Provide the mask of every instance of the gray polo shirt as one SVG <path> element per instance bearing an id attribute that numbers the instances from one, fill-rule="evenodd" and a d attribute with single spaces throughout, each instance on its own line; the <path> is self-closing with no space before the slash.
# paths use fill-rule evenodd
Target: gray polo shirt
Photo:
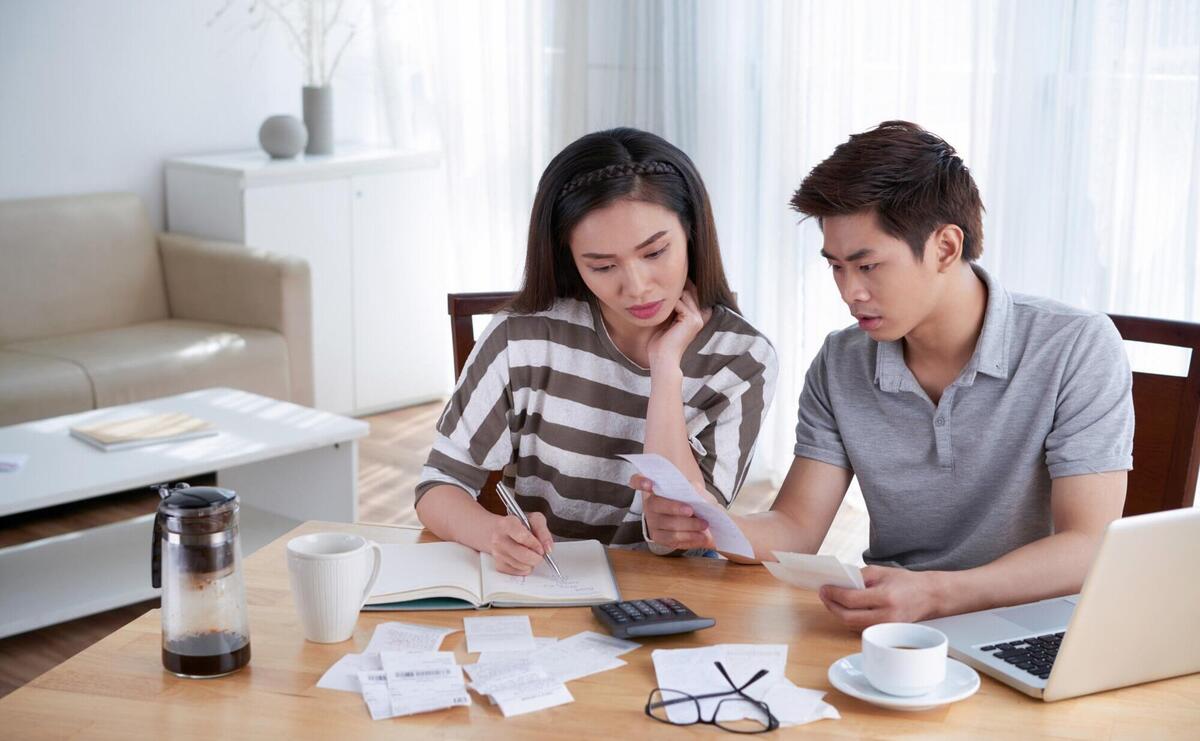
<path id="1" fill-rule="evenodd" d="M 855 326 L 830 334 L 808 372 L 799 403 L 795 455 L 850 469 L 857 476 L 870 516 L 870 542 L 863 560 L 920 570 L 972 568 L 987 563 L 1019 547 L 1051 534 L 1050 488 L 1052 478 L 1132 468 L 1133 413 L 1130 370 L 1120 336 L 1108 317 L 1038 297 L 1010 294 L 982 268 L 972 266 L 987 285 L 988 300 L 980 339 L 968 364 L 935 405 L 920 386 L 904 361 L 902 342 L 877 342 Z"/>

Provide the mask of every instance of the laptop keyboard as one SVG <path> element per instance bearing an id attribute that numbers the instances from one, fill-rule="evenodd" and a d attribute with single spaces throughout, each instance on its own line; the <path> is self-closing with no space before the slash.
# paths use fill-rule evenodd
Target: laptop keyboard
<path id="1" fill-rule="evenodd" d="M 1063 631 L 1029 638 L 981 646 L 979 650 L 990 654 L 996 658 L 1006 662 L 1017 668 L 1044 680 L 1048 678 L 1064 634 Z"/>

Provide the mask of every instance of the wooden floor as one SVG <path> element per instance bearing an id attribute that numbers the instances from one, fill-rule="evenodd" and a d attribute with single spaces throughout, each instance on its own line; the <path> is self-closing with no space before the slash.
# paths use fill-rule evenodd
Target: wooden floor
<path id="1" fill-rule="evenodd" d="M 360 521 L 375 523 L 417 525 L 412 492 L 433 441 L 433 429 L 443 405 L 439 402 L 365 417 L 371 428 L 370 436 L 360 442 L 359 471 Z M 0 640 L 0 696 L 5 695 L 156 606 L 158 601 L 149 601 Z M 108 506 L 85 507 L 75 516 L 79 521 L 67 521 L 68 516 L 58 512 L 40 514 L 21 521 L 8 520 L 0 531 L 0 540 L 7 544 L 24 542 L 66 530 L 88 527 L 152 509 L 157 496 L 141 494 L 114 496 Z M 845 501 L 820 552 L 835 554 L 847 562 L 861 564 L 861 553 L 867 541 L 867 520 L 861 498 L 853 493 Z M 776 492 L 768 482 L 747 483 L 734 505 L 734 512 L 752 512 L 768 508 Z"/>

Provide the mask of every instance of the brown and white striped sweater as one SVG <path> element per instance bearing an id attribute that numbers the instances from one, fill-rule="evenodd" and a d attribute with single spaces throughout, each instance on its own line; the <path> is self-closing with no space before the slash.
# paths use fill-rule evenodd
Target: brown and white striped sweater
<path id="1" fill-rule="evenodd" d="M 619 454 L 642 453 L 651 378 L 649 371 L 634 364 L 612 342 L 596 307 L 588 302 L 560 298 L 551 309 L 533 314 L 499 313 L 482 334 L 437 425 L 438 434 L 415 491 L 418 498 L 438 484 L 452 484 L 477 497 L 490 471 L 503 469 L 525 511 L 543 512 L 556 539 L 595 539 L 614 547 L 645 547 L 641 526 L 640 499 L 627 483 L 635 471 Z M 719 306 L 686 351 L 682 361 L 685 426 L 708 490 L 728 506 L 737 494 L 746 475 L 758 433 L 773 396 L 778 362 L 771 343 L 734 311 Z"/>

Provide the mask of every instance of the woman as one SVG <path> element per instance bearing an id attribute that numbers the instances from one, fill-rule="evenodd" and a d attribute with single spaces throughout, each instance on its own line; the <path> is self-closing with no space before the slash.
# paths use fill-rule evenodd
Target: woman
<path id="1" fill-rule="evenodd" d="M 661 454 L 726 507 L 735 498 L 748 468 L 754 443 L 773 394 L 777 358 L 771 344 L 739 315 L 722 267 L 711 208 L 703 183 L 688 156 L 658 136 L 622 127 L 590 134 L 571 144 L 552 160 L 540 180 L 531 217 L 523 288 L 479 338 L 437 427 L 438 435 L 416 490 L 418 517 L 436 535 L 491 553 L 502 572 L 527 575 L 553 547 L 553 539 L 595 539 L 614 547 L 646 547 L 656 524 L 642 522 L 641 501 L 627 485 L 634 467 L 618 455 L 643 452 Z M 489 514 L 476 500 L 491 471 L 503 469 L 534 529 L 532 535 L 516 518 Z"/>

